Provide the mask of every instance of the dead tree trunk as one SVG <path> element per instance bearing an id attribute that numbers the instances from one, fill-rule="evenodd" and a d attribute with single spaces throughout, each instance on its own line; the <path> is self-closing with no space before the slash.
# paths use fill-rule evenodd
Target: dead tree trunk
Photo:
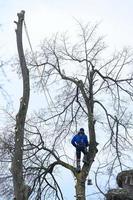
<path id="1" fill-rule="evenodd" d="M 25 185 L 24 181 L 23 170 L 23 154 L 24 134 L 24 129 L 26 116 L 28 107 L 30 92 L 29 72 L 27 68 L 24 54 L 22 40 L 22 29 L 24 18 L 25 11 L 20 11 L 22 12 L 18 13 L 18 22 L 15 22 L 17 25 L 16 33 L 17 45 L 18 52 L 23 82 L 23 96 L 21 97 L 19 110 L 17 115 L 16 116 L 15 138 L 14 152 L 12 162 L 12 171 L 13 179 L 14 195 L 16 200 L 27 200 L 29 196 L 29 192 L 30 188 L 29 186 Z"/>

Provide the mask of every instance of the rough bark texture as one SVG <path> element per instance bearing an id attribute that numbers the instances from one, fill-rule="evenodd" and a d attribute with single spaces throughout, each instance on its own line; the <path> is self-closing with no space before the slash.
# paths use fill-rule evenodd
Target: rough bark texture
<path id="1" fill-rule="evenodd" d="M 108 192 L 106 195 L 106 199 L 109 200 L 133 200 L 133 196 L 129 193 L 128 194 L 127 190 L 123 189 L 113 189 L 109 191 Z"/>
<path id="2" fill-rule="evenodd" d="M 81 180 L 77 180 L 77 183 L 75 187 L 76 187 L 76 199 L 79 200 L 85 200 L 86 199 L 85 194 L 85 183 L 83 179 L 83 181 Z"/>
<path id="3" fill-rule="evenodd" d="M 93 77 L 94 73 L 93 72 L 93 67 L 91 71 L 90 70 L 89 81 L 89 97 L 87 97 L 86 93 L 85 93 L 82 81 L 81 81 L 79 86 L 82 94 L 86 103 L 87 108 L 88 112 L 88 121 L 89 135 L 90 141 L 89 150 L 87 153 L 87 162 L 85 163 L 84 164 L 80 173 L 78 174 L 77 175 L 76 180 L 77 178 L 77 182 L 75 187 L 76 189 L 76 199 L 79 200 L 86 200 L 85 188 L 85 184 L 91 168 L 91 166 L 94 161 L 94 159 L 98 150 L 97 149 L 96 137 L 95 132 L 95 123 L 93 115 L 94 108 L 93 93 Z"/>
<path id="4" fill-rule="evenodd" d="M 117 182 L 118 186 L 125 189 L 129 192 L 133 194 L 133 170 L 126 170 L 128 171 L 123 171 L 117 175 Z"/>
<path id="5" fill-rule="evenodd" d="M 24 54 L 22 42 L 22 29 L 24 18 L 25 11 L 20 11 L 22 12 L 18 13 L 18 22 L 14 22 L 17 24 L 16 34 L 17 42 L 17 47 L 19 56 L 21 72 L 22 72 L 23 86 L 23 96 L 21 97 L 19 110 L 17 115 L 16 116 L 15 138 L 14 153 L 12 163 L 13 187 L 14 185 L 14 195 L 16 200 L 27 200 L 29 196 L 30 188 L 29 186 L 25 185 L 24 181 L 23 172 L 23 153 L 24 133 L 24 129 L 26 116 L 28 107 L 30 92 L 29 73 L 28 69 L 27 68 Z"/>
<path id="6" fill-rule="evenodd" d="M 128 171 L 123 171 L 118 174 L 117 177 L 117 182 L 118 186 L 122 188 L 123 189 L 115 189 L 108 191 L 108 193 L 106 195 L 106 199 L 109 200 L 133 200 L 133 170 L 126 170 Z"/>

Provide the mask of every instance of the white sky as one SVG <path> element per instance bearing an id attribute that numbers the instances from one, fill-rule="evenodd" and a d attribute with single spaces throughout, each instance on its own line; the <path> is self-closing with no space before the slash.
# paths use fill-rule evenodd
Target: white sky
<path id="1" fill-rule="evenodd" d="M 68 31 L 73 28 L 76 24 L 74 18 L 75 18 L 84 22 L 90 22 L 94 23 L 97 22 L 101 22 L 100 29 L 100 35 L 106 35 L 105 39 L 108 45 L 115 49 L 119 49 L 125 46 L 129 46 L 133 47 L 133 0 L 0 0 L 0 24 L 3 26 L 0 26 L 0 55 L 2 59 L 6 58 L 17 53 L 16 48 L 15 25 L 12 21 L 17 20 L 17 13 L 24 9 L 26 12 L 25 19 L 27 24 L 31 40 L 34 48 L 37 45 L 47 36 L 52 35 L 52 33 L 63 31 Z M 63 188 L 67 188 L 65 196 L 67 196 L 69 190 L 70 195 L 68 199 L 74 199 L 71 189 L 69 186 L 69 180 L 66 181 L 67 185 Z M 87 198 L 90 200 L 96 200 L 93 196 L 92 198 Z"/>
<path id="2" fill-rule="evenodd" d="M 16 45 L 15 40 L 15 35 L 14 33 L 15 25 L 12 21 L 17 20 L 16 14 L 22 10 L 26 10 L 26 20 L 31 39 L 33 44 L 37 45 L 43 38 L 52 33 L 59 31 L 65 31 L 71 29 L 76 24 L 74 18 L 81 20 L 84 22 L 101 22 L 100 28 L 102 34 L 107 36 L 106 39 L 109 45 L 116 48 L 120 48 L 126 45 L 130 45 L 133 46 L 133 42 L 132 38 L 133 32 L 133 24 L 132 20 L 133 14 L 132 15 L 133 5 L 133 0 L 22 0 L 24 1 L 18 0 L 0 0 L 0 24 L 2 24 L 0 31 L 0 45 L 2 53 L 0 54 L 4 55 L 8 52 L 12 53 L 17 49 L 14 49 Z"/>

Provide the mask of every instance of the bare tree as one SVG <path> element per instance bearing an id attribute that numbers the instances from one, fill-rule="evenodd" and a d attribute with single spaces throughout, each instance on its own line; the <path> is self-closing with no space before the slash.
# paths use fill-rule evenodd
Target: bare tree
<path id="1" fill-rule="evenodd" d="M 56 168 L 60 166 L 70 170 L 76 180 L 75 189 L 76 187 L 75 196 L 77 200 L 86 200 L 86 186 L 87 178 L 90 172 L 92 165 L 95 160 L 98 151 L 97 142 L 102 143 L 100 147 L 104 152 L 108 150 L 112 161 L 110 162 L 106 160 L 106 166 L 111 166 L 110 175 L 117 166 L 121 171 L 125 166 L 122 158 L 122 154 L 127 146 L 132 146 L 132 139 L 130 131 L 133 127 L 131 122 L 132 116 L 130 113 L 129 104 L 133 99 L 133 73 L 131 68 L 133 60 L 132 54 L 129 50 L 125 49 L 106 59 L 107 55 L 103 53 L 106 49 L 102 37 L 96 37 L 97 25 L 93 27 L 80 25 L 80 32 L 78 40 L 72 45 L 66 36 L 59 38 L 57 34 L 55 38 L 45 41 L 41 46 L 40 51 L 35 54 L 32 52 L 31 62 L 28 57 L 30 72 L 34 82 L 34 86 L 40 89 L 49 98 L 48 103 L 49 107 L 47 111 L 42 109 L 31 118 L 25 121 L 28 107 L 29 95 L 30 90 L 29 81 L 29 74 L 23 53 L 22 42 L 22 26 L 24 18 L 24 12 L 18 13 L 17 32 L 17 41 L 24 88 L 23 96 L 20 103 L 20 108 L 16 117 L 15 134 L 15 143 L 13 146 L 11 142 L 4 143 L 13 155 L 12 166 L 12 171 L 14 187 L 14 191 L 16 199 L 26 199 L 31 198 L 42 199 L 53 199 L 64 200 L 63 194 L 56 178 Z M 83 164 L 80 174 L 77 171 L 72 162 L 68 163 L 69 158 L 63 148 L 62 143 L 72 136 L 72 131 L 77 129 L 81 123 L 87 124 L 88 128 L 89 146 L 87 153 L 87 162 Z M 97 141 L 98 132 L 104 133 L 103 128 L 107 133 L 107 140 L 103 141 Z M 28 191 L 31 189 L 26 185 L 25 180 L 32 185 L 32 196 L 29 197 Z M 53 96 L 49 95 L 52 90 Z"/>
<path id="2" fill-rule="evenodd" d="M 15 119 L 11 114 L 7 112 L 11 119 L 11 127 L 7 126 L 3 132 L 3 137 L 0 138 L 1 143 L 0 148 L 1 152 L 0 156 L 1 164 L 1 169 L 2 167 L 0 182 L 3 183 L 3 180 L 6 180 L 5 184 L 1 184 L 1 193 L 8 198 L 12 196 L 17 200 L 24 200 L 28 199 L 33 190 L 33 198 L 41 199 L 42 191 L 42 185 L 47 191 L 44 196 L 49 199 L 52 195 L 55 199 L 59 198 L 58 189 L 63 200 L 63 197 L 60 189 L 51 171 L 53 170 L 45 168 L 45 160 L 47 164 L 47 157 L 49 160 L 49 154 L 51 154 L 52 150 L 47 149 L 44 145 L 41 134 L 37 127 L 32 123 L 32 127 L 28 122 L 26 126 L 26 120 L 30 94 L 30 88 L 29 71 L 26 62 L 23 48 L 22 37 L 22 31 L 25 11 L 21 11 L 18 15 L 18 21 L 16 22 L 17 26 L 16 32 L 18 52 L 19 56 L 19 62 L 22 76 L 23 84 L 23 95 L 20 100 L 20 105 L 18 113 Z M 34 144 L 33 139 L 35 135 L 40 136 L 38 141 L 39 143 L 41 138 L 40 144 L 36 144 Z M 42 160 L 42 154 L 40 153 L 43 149 L 46 151 L 44 160 Z M 8 167 L 11 162 L 11 168 L 9 172 Z M 31 188 L 26 182 L 32 184 L 32 190 Z M 8 136 L 7 133 L 5 138 L 4 136 L 4 132 L 8 132 Z M 57 157 L 55 153 L 53 153 L 53 157 Z M 51 185 L 51 179 L 55 183 Z M 11 185 L 13 180 L 13 186 Z M 40 146 L 41 143 L 42 146 L 41 148 Z M 15 131 L 13 130 L 15 127 Z M 31 137 L 30 132 L 32 135 Z M 35 166 L 38 165 L 38 167 Z"/>
<path id="3" fill-rule="evenodd" d="M 133 99 L 133 73 L 131 67 L 133 60 L 132 53 L 125 48 L 120 52 L 116 53 L 108 59 L 102 59 L 101 57 L 105 49 L 102 36 L 95 39 L 95 37 L 97 26 L 92 27 L 80 25 L 81 31 L 79 41 L 75 44 L 71 46 L 69 41 L 64 37 L 58 39 L 58 34 L 55 38 L 45 41 L 43 45 L 42 43 L 40 56 L 38 59 L 37 70 L 40 68 L 41 85 L 47 90 L 44 83 L 52 82 L 48 79 L 55 77 L 55 81 L 59 81 L 58 76 L 66 82 L 66 87 L 70 87 L 68 91 L 65 87 L 64 91 L 65 99 L 61 93 L 58 103 L 52 110 L 53 114 L 55 112 L 57 113 L 51 117 L 57 120 L 56 126 L 60 124 L 59 128 L 63 127 L 56 141 L 64 134 L 64 138 L 66 134 L 66 128 L 63 132 L 64 124 L 70 127 L 81 118 L 86 120 L 88 126 L 89 138 L 90 142 L 89 149 L 87 153 L 87 163 L 84 163 L 81 172 L 77 173 L 73 166 L 62 163 L 60 159 L 56 157 L 56 162 L 51 164 L 52 168 L 59 164 L 72 171 L 73 174 L 77 181 L 75 186 L 76 190 L 76 199 L 81 200 L 86 200 L 85 188 L 85 184 L 92 165 L 95 159 L 97 151 L 96 130 L 96 125 L 97 123 L 97 133 L 100 129 L 100 124 L 108 129 L 109 140 L 105 142 L 103 149 L 111 148 L 112 152 L 115 156 L 112 162 L 112 170 L 117 165 L 121 171 L 125 164 L 122 161 L 122 146 L 131 144 L 132 138 L 129 131 L 132 126 L 131 122 L 132 116 L 128 108 L 129 104 Z M 39 117 L 41 122 L 47 121 L 46 117 Z M 97 117 L 98 115 L 103 117 L 99 120 Z M 73 73 L 77 68 L 79 72 Z M 69 71 L 71 71 L 71 75 L 69 75 Z M 44 73 L 47 74 L 47 79 Z"/>
<path id="4" fill-rule="evenodd" d="M 22 12 L 18 13 L 18 22 L 14 22 L 17 24 L 16 34 L 17 40 L 17 44 L 19 57 L 21 70 L 22 74 L 23 82 L 23 95 L 20 101 L 20 105 L 18 113 L 16 116 L 15 136 L 15 140 L 13 156 L 12 161 L 12 167 L 11 172 L 12 170 L 13 179 L 14 195 L 16 200 L 26 200 L 29 198 L 30 192 L 30 188 L 29 186 L 25 184 L 23 173 L 23 155 L 24 135 L 24 131 L 26 116 L 28 108 L 30 92 L 29 72 L 26 63 L 23 49 L 22 40 L 22 27 L 24 19 L 24 11 L 20 11 Z"/>

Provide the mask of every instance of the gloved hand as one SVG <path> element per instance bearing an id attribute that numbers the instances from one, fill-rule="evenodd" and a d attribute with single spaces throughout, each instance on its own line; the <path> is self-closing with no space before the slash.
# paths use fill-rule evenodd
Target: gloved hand
<path id="1" fill-rule="evenodd" d="M 81 145 L 77 144 L 76 143 L 76 147 L 77 151 L 79 149 L 81 149 Z"/>

